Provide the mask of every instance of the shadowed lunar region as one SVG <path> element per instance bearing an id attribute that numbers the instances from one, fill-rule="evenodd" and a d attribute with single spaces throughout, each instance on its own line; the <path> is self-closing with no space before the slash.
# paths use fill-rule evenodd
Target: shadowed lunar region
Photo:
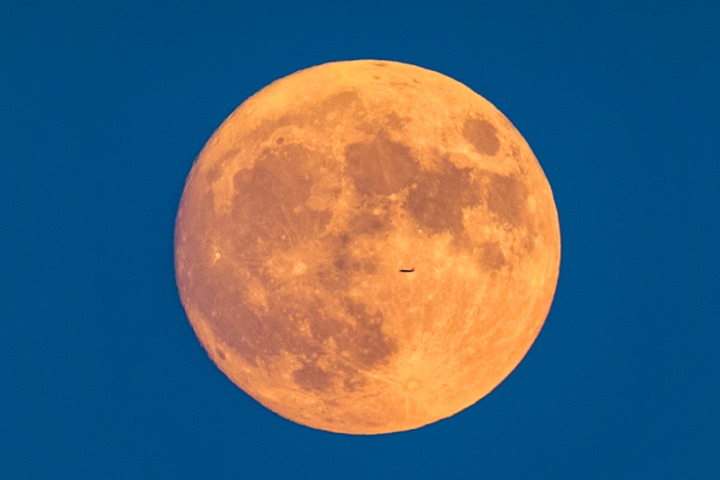
<path id="1" fill-rule="evenodd" d="M 516 367 L 535 340 L 549 311 L 556 285 L 560 258 L 559 226 L 552 193 L 540 166 L 522 136 L 494 106 L 465 86 L 441 74 L 415 66 L 393 62 L 353 61 L 319 65 L 276 81 L 243 103 L 215 132 L 191 169 L 178 211 L 175 234 L 175 265 L 180 297 L 195 332 L 217 366 L 238 386 L 272 411 L 301 424 L 333 432 L 371 434 L 409 430 L 446 418 L 472 405 L 498 385 Z"/>

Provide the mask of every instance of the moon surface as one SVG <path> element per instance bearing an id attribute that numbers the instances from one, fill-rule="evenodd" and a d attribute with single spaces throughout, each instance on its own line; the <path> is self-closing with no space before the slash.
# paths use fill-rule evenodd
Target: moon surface
<path id="1" fill-rule="evenodd" d="M 275 82 L 248 99 L 227 118 L 209 140 L 192 167 L 180 202 L 175 231 L 175 269 L 181 300 L 197 336 L 215 364 L 241 389 L 280 416 L 313 428 L 352 434 L 377 434 L 414 429 L 456 414 L 488 394 L 514 370 L 534 342 L 550 309 L 559 273 L 560 237 L 557 213 L 549 183 L 528 144 L 505 116 L 489 102 L 459 82 L 434 71 L 396 62 L 366 60 L 330 63 L 303 70 Z"/>

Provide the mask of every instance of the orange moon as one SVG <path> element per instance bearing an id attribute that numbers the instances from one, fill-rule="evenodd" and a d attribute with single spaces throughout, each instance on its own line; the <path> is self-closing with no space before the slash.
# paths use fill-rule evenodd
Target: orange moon
<path id="1" fill-rule="evenodd" d="M 303 70 L 272 83 L 239 106 L 214 133 L 192 167 L 180 202 L 175 231 L 175 270 L 181 301 L 197 336 L 214 363 L 242 390 L 271 410 L 292 421 L 317 429 L 352 434 L 377 434 L 414 429 L 454 415 L 488 394 L 512 372 L 533 344 L 547 316 L 555 292 L 560 262 L 560 237 L 557 213 L 549 183 L 528 144 L 503 114 L 468 87 L 440 73 L 403 63 L 365 60 L 330 63 Z"/>

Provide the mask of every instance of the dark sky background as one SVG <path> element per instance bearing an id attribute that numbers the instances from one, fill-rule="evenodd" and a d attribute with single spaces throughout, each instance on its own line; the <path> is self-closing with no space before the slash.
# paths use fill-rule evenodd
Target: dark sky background
<path id="1" fill-rule="evenodd" d="M 424 2 L 420 1 L 294 2 L 193 2 L 148 0 L 104 2 L 2 2 L 0 9 L 0 185 L 3 346 L 0 350 L 0 477 L 5 478 L 550 478 L 720 478 L 719 284 L 718 115 L 720 108 L 720 2 Z M 194 159 L 214 130 L 242 101 L 273 80 L 306 67 L 330 61 L 362 58 L 397 60 L 436 70 L 459 80 L 489 99 L 511 119 L 531 145 L 552 185 L 561 221 L 563 254 L 560 279 L 552 310 L 537 342 L 515 372 L 485 399 L 454 417 L 412 432 L 370 437 L 331 434 L 296 425 L 263 408 L 235 386 L 211 363 L 194 335 L 179 301 L 173 269 L 173 227 L 184 182 Z"/>

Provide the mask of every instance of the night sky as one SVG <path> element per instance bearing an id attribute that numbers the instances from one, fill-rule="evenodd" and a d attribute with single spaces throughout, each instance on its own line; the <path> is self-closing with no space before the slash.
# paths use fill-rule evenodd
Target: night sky
<path id="1" fill-rule="evenodd" d="M 720 479 L 720 360 L 718 149 L 720 98 L 720 2 L 390 2 L 192 2 L 190 1 L 1 2 L 0 11 L 0 195 L 3 346 L 0 350 L 0 478 L 500 478 L 504 479 L 615 478 Z M 563 256 L 557 292 L 546 325 L 528 355 L 511 376 L 482 401 L 451 418 L 411 432 L 368 437 L 333 434 L 294 424 L 265 409 L 232 384 L 210 361 L 191 329 L 179 300 L 173 268 L 173 228 L 180 196 L 193 161 L 214 130 L 245 99 L 275 79 L 318 63 L 361 58 L 387 59 L 415 64 L 450 75 L 484 96 L 507 115 L 531 145 L 552 186 L 560 218 Z"/>

